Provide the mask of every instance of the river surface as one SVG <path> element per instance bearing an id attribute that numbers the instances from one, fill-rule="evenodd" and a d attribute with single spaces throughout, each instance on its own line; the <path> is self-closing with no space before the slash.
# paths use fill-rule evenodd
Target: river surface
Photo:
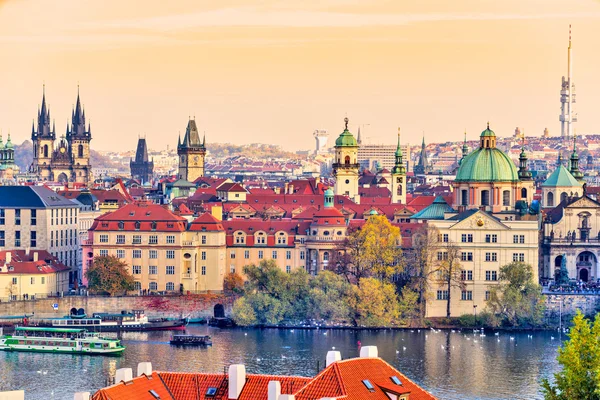
<path id="1" fill-rule="evenodd" d="M 363 345 L 377 345 L 380 356 L 410 378 L 441 399 L 542 399 L 539 389 L 542 377 L 551 377 L 558 369 L 556 354 L 560 341 L 557 332 L 501 333 L 488 332 L 483 336 L 470 330 L 460 332 L 423 330 L 383 331 L 239 329 L 225 330 L 198 325 L 192 325 L 187 328 L 188 333 L 213 335 L 213 346 L 208 348 L 177 348 L 168 344 L 171 332 L 123 333 L 122 339 L 127 348 L 121 357 L 0 352 L 0 391 L 25 389 L 27 400 L 50 399 L 70 400 L 77 391 L 94 391 L 105 386 L 109 376 L 114 376 L 117 368 L 132 367 L 135 375 L 138 362 L 151 361 L 155 371 L 221 372 L 232 363 L 244 363 L 248 373 L 315 376 L 318 364 L 322 369 L 327 351 L 333 349 L 340 351 L 343 359 L 358 356 L 358 340 Z"/>

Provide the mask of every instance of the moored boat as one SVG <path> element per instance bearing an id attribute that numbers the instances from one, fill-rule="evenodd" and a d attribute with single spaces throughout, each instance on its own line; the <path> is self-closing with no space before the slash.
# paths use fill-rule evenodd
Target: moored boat
<path id="1" fill-rule="evenodd" d="M 211 336 L 207 335 L 173 335 L 170 341 L 170 344 L 175 345 L 186 345 L 207 346 L 211 346 L 212 344 Z"/>
<path id="2" fill-rule="evenodd" d="M 165 318 L 149 320 L 143 310 L 134 310 L 130 312 L 123 311 L 115 314 L 109 313 L 93 313 L 91 318 L 73 318 L 70 316 L 63 318 L 54 318 L 35 321 L 31 321 L 31 323 L 39 326 L 44 326 L 60 328 L 84 328 L 91 331 L 102 332 L 137 331 L 176 330 L 184 330 L 187 322 L 184 318 L 173 320 L 168 320 Z"/>
<path id="3" fill-rule="evenodd" d="M 102 337 L 97 333 L 88 332 L 84 329 L 62 328 L 24 327 L 17 327 L 12 335 L 4 335 L 0 337 L 0 350 L 9 351 L 52 353 L 86 354 L 97 355 L 119 355 L 125 350 L 125 346 L 121 344 L 120 340 Z"/>

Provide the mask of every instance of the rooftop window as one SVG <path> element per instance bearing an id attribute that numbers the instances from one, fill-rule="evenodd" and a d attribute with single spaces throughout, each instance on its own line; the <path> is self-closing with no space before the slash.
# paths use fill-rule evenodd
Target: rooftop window
<path id="1" fill-rule="evenodd" d="M 209 387 L 206 392 L 206 396 L 209 397 L 209 396 L 212 397 L 216 396 L 217 392 L 217 388 L 213 387 Z"/>
<path id="2" fill-rule="evenodd" d="M 368 380 L 363 380 L 362 382 L 365 386 L 370 392 L 374 392 L 375 390 L 375 388 L 372 383 Z"/>
<path id="3" fill-rule="evenodd" d="M 398 377 L 397 376 L 393 376 L 390 378 L 394 384 L 399 385 L 400 385 L 401 387 L 402 383 Z"/>
<path id="4" fill-rule="evenodd" d="M 149 392 L 155 399 L 160 400 L 161 398 L 159 394 L 155 391 L 154 390 L 150 390 Z"/>

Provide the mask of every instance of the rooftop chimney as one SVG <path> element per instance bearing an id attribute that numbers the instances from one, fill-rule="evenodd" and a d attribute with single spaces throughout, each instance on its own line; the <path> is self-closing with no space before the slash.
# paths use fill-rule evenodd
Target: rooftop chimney
<path id="1" fill-rule="evenodd" d="M 78 392 L 74 394 L 74 400 L 90 400 L 90 392 Z"/>
<path id="2" fill-rule="evenodd" d="M 229 367 L 228 379 L 229 381 L 228 393 L 229 399 L 238 399 L 240 395 L 245 384 L 246 378 L 246 374 L 245 365 L 241 364 L 236 364 Z"/>
<path id="3" fill-rule="evenodd" d="M 326 366 L 328 366 L 333 363 L 341 360 L 341 353 L 338 351 L 328 351 L 326 358 Z"/>
<path id="4" fill-rule="evenodd" d="M 360 357 L 363 358 L 377 358 L 378 356 L 378 350 L 377 346 L 362 346 L 360 352 Z"/>
<path id="5" fill-rule="evenodd" d="M 122 368 L 116 370 L 115 381 L 115 383 L 118 383 L 122 381 L 125 382 L 131 381 L 133 379 L 132 368 Z"/>
<path id="6" fill-rule="evenodd" d="M 6 264 L 10 264 L 12 260 L 12 257 L 11 252 L 6 252 Z"/>
<path id="7" fill-rule="evenodd" d="M 279 400 L 279 399 L 281 395 L 281 385 L 279 381 L 270 381 L 268 384 L 268 400 Z"/>
<path id="8" fill-rule="evenodd" d="M 33 261 L 36 262 L 38 261 L 38 252 L 34 252 L 33 255 Z"/>
<path id="9" fill-rule="evenodd" d="M 152 366 L 151 362 L 140 362 L 139 364 L 138 362 L 137 372 L 137 376 L 141 376 L 143 374 L 147 375 L 145 376 L 150 376 L 152 373 Z"/>
<path id="10" fill-rule="evenodd" d="M 25 398 L 25 394 L 24 390 L 19 390 L 15 391 L 11 391 L 1 392 L 0 395 L 0 399 L 5 400 L 24 400 Z"/>

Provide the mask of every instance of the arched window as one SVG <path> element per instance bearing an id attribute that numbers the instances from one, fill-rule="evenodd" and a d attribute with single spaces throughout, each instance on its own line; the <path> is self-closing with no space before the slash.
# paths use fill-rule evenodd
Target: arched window
<path id="1" fill-rule="evenodd" d="M 83 158 L 83 152 L 84 148 L 82 144 L 81 143 L 78 147 L 78 156 L 79 158 Z"/>
<path id="2" fill-rule="evenodd" d="M 157 283 L 155 282 L 150 282 L 149 285 L 149 289 L 152 290 L 157 290 Z"/>
<path id="3" fill-rule="evenodd" d="M 348 165 L 350 164 L 350 156 L 346 156 L 345 159 L 345 164 Z"/>
<path id="4" fill-rule="evenodd" d="M 397 189 L 397 195 L 402 195 L 403 189 L 402 185 L 399 185 Z"/>
<path id="5" fill-rule="evenodd" d="M 43 154 L 46 159 L 48 156 L 48 146 L 47 144 L 43 146 Z"/>
<path id="6" fill-rule="evenodd" d="M 464 189 L 462 190 L 461 191 L 461 205 L 468 205 L 468 190 Z"/>
<path id="7" fill-rule="evenodd" d="M 552 192 L 549 192 L 547 195 L 547 202 L 546 206 L 551 207 L 555 206 L 554 205 L 554 196 Z"/>
<path id="8" fill-rule="evenodd" d="M 490 199 L 489 190 L 482 190 L 481 193 L 481 205 L 488 206 L 490 202 Z"/>
<path id="9" fill-rule="evenodd" d="M 562 202 L 567 200 L 568 196 L 569 195 L 565 192 L 562 192 L 561 195 L 560 201 Z"/>
<path id="10" fill-rule="evenodd" d="M 166 290 L 169 291 L 174 291 L 175 286 L 173 282 L 169 282 L 167 283 L 166 284 Z"/>
<path id="11" fill-rule="evenodd" d="M 503 193 L 503 206 L 509 206 L 510 204 L 510 191 L 508 190 L 504 190 Z"/>
<path id="12" fill-rule="evenodd" d="M 134 284 L 134 289 L 140 291 L 142 287 L 141 282 L 137 281 L 135 281 Z"/>
<path id="13" fill-rule="evenodd" d="M 140 223 L 141 222 L 137 221 L 135 223 L 135 229 L 138 230 L 140 229 Z"/>
<path id="14" fill-rule="evenodd" d="M 527 199 L 527 190 L 526 188 L 522 188 L 521 191 L 521 198 L 523 199 Z"/>
<path id="15" fill-rule="evenodd" d="M 324 252 L 323 255 L 323 261 L 329 261 L 329 254 L 328 252 Z"/>

